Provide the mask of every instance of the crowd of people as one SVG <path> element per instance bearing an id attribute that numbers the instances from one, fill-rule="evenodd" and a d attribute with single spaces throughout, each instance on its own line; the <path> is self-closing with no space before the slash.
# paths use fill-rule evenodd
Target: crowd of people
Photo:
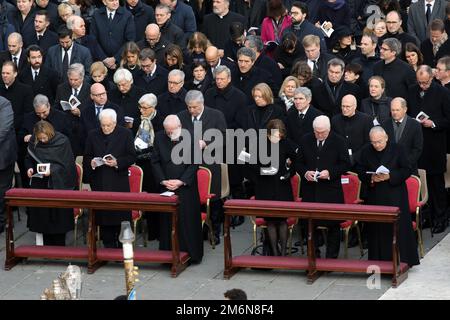
<path id="1" fill-rule="evenodd" d="M 307 202 L 344 203 L 340 176 L 350 171 L 357 173 L 362 183 L 361 197 L 367 204 L 394 205 L 401 209 L 399 239 L 401 261 L 413 266 L 420 263 L 407 200 L 406 178 L 426 169 L 430 217 L 423 225 L 431 227 L 434 233 L 443 233 L 448 226 L 447 195 L 444 182 L 450 127 L 450 4 L 445 0 L 217 0 L 194 1 L 169 0 L 0 0 L 0 67 L 0 232 L 5 231 L 4 194 L 11 187 L 16 162 L 20 175 L 14 183 L 25 188 L 76 189 L 75 159 L 82 156 L 84 181 L 95 191 L 130 191 L 127 168 L 135 163 L 143 169 L 143 192 L 173 191 L 180 197 L 179 236 L 180 250 L 189 252 L 193 263 L 202 262 L 204 233 L 202 229 L 196 172 L 199 164 L 194 161 L 175 162 L 172 154 L 186 138 L 183 129 L 191 134 L 192 153 L 208 154 L 212 150 L 233 151 L 236 156 L 227 166 L 231 198 L 244 199 L 295 201 L 289 178 L 298 173 L 301 179 L 300 197 Z M 28 229 L 42 234 L 45 245 L 65 245 L 65 234 L 73 228 L 73 220 L 68 210 L 28 208 Z M 252 154 L 250 163 L 236 162 L 239 151 L 225 139 L 225 133 L 229 130 L 267 129 L 267 134 L 257 145 L 264 144 L 280 165 L 275 171 L 268 174 L 262 170 L 265 165 L 260 153 Z M 220 163 L 204 163 L 212 173 L 210 212 L 214 243 L 220 245 L 223 219 L 222 174 Z M 367 223 L 365 227 L 370 259 L 391 260 L 392 230 L 384 224 Z M 97 219 L 104 247 L 117 248 L 121 220 L 131 220 L 131 212 L 99 212 Z M 171 223 L 165 215 L 146 214 L 149 240 L 159 240 L 160 249 L 170 249 Z M 267 239 L 272 255 L 286 255 L 287 227 L 285 219 L 267 219 Z M 315 221 L 328 229 L 326 258 L 338 258 L 340 244 L 339 221 Z M 224 139 L 210 139 L 205 132 L 215 128 Z M 39 165 L 50 163 L 49 170 L 38 173 Z M 201 127 L 200 137 L 193 133 L 198 123 Z M 179 157 L 192 160 L 191 151 Z M 383 166 L 389 170 L 372 174 Z M 234 220 L 235 227 L 244 221 Z"/>

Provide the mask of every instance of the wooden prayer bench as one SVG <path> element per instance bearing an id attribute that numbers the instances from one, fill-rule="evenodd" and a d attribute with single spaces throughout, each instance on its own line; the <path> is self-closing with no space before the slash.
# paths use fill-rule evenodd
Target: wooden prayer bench
<path id="1" fill-rule="evenodd" d="M 262 268 L 275 269 L 306 270 L 309 285 L 313 283 L 322 271 L 331 271 L 365 273 L 370 272 L 369 266 L 377 266 L 382 274 L 392 274 L 392 286 L 396 287 L 407 278 L 408 265 L 400 262 L 400 258 L 397 243 L 399 212 L 399 207 L 350 204 L 338 204 L 255 200 L 227 200 L 224 205 L 225 212 L 224 235 L 224 258 L 225 262 L 224 277 L 229 280 L 240 268 Z M 334 220 L 338 221 L 353 220 L 372 222 L 391 223 L 393 228 L 392 250 L 393 254 L 392 261 L 357 260 L 345 259 L 316 259 L 313 237 L 314 227 L 313 220 Z M 230 233 L 230 216 L 243 216 L 274 217 L 290 217 L 308 220 L 308 249 L 306 258 L 287 256 L 257 256 L 245 255 L 233 257 L 232 253 Z"/>
<path id="2" fill-rule="evenodd" d="M 171 263 L 171 276 L 175 277 L 187 267 L 187 263 L 190 258 L 188 253 L 179 251 L 177 224 L 178 216 L 178 196 L 165 197 L 158 194 L 144 193 L 84 191 L 13 188 L 7 191 L 5 197 L 7 217 L 6 234 L 6 251 L 5 270 L 9 270 L 22 260 L 26 258 L 41 258 L 71 260 L 88 260 L 88 273 L 92 273 L 108 261 L 123 261 L 123 249 L 96 249 L 96 235 L 95 210 L 139 210 L 147 212 L 160 212 L 172 215 L 172 251 L 167 251 L 142 249 L 134 251 L 134 262 Z M 78 247 L 44 246 L 26 245 L 15 248 L 13 231 L 14 225 L 12 212 L 14 207 L 20 206 L 52 208 L 85 208 L 89 210 L 88 244 L 87 248 Z"/>

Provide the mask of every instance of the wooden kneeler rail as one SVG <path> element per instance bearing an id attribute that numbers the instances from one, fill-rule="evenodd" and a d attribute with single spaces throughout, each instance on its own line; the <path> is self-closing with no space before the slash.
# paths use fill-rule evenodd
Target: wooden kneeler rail
<path id="1" fill-rule="evenodd" d="M 88 260 L 88 273 L 93 273 L 107 261 L 123 261 L 123 249 L 96 249 L 96 233 L 95 210 L 139 210 L 147 212 L 159 212 L 171 215 L 172 219 L 172 251 L 140 249 L 134 251 L 134 262 L 150 262 L 171 264 L 171 276 L 175 277 L 187 267 L 190 258 L 188 253 L 179 251 L 177 223 L 178 219 L 178 196 L 165 197 L 158 194 L 146 193 L 111 192 L 87 191 L 29 189 L 14 188 L 6 192 L 5 199 L 7 214 L 6 237 L 6 251 L 5 270 L 9 270 L 22 260 L 30 257 L 69 260 Z M 79 247 L 45 246 L 28 245 L 15 247 L 13 229 L 14 229 L 13 208 L 18 206 L 37 207 L 76 208 L 85 208 L 89 210 L 88 248 Z"/>
<path id="2" fill-rule="evenodd" d="M 397 239 L 398 233 L 399 207 L 350 204 L 332 204 L 300 202 L 291 202 L 256 200 L 229 200 L 224 203 L 225 213 L 224 236 L 224 261 L 225 265 L 224 278 L 229 279 L 241 268 L 258 268 L 279 269 L 306 270 L 309 284 L 313 283 L 321 271 L 330 271 L 367 273 L 369 266 L 377 266 L 382 274 L 392 274 L 392 286 L 396 287 L 407 278 L 408 265 L 400 262 Z M 393 231 L 392 248 L 393 255 L 391 261 L 358 260 L 344 259 L 316 259 L 313 237 L 314 227 L 313 220 L 335 220 L 339 221 L 354 220 L 369 222 L 379 222 L 392 224 Z M 282 217 L 292 217 L 308 220 L 308 249 L 306 258 L 289 256 L 256 256 L 246 255 L 233 257 L 232 253 L 230 233 L 230 216 L 237 216 Z"/>

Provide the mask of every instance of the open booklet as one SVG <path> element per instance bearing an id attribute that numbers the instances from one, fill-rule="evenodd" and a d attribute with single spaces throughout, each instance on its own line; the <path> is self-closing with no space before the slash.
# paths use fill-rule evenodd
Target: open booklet
<path id="1" fill-rule="evenodd" d="M 366 174 L 388 174 L 390 173 L 389 169 L 382 165 L 380 166 L 379 166 L 375 172 L 371 171 L 367 171 Z"/>
<path id="2" fill-rule="evenodd" d="M 251 157 L 251 155 L 244 150 L 246 149 L 242 150 L 240 154 L 238 156 L 238 160 L 245 162 L 249 162 Z"/>
<path id="3" fill-rule="evenodd" d="M 421 121 L 429 119 L 429 116 L 425 113 L 422 111 L 418 113 L 415 119 L 420 122 Z"/>
<path id="4" fill-rule="evenodd" d="M 324 27 L 327 22 L 326 20 L 321 26 L 321 28 L 320 28 L 326 37 L 330 38 L 330 37 L 334 31 L 334 29 L 333 28 L 325 29 L 325 27 Z"/>
<path id="5" fill-rule="evenodd" d="M 113 155 L 109 154 L 106 155 L 102 157 L 96 157 L 92 159 L 95 161 L 95 167 L 97 167 L 101 166 L 105 164 L 107 160 L 117 160 Z"/>
<path id="6" fill-rule="evenodd" d="M 36 171 L 38 171 L 32 175 L 31 178 L 43 178 L 45 175 L 50 173 L 50 163 L 38 163 L 36 167 Z"/>
<path id="7" fill-rule="evenodd" d="M 72 110 L 78 107 L 81 103 L 74 95 L 71 95 L 68 100 L 69 101 L 65 101 L 61 100 L 60 103 L 61 106 L 64 111 L 71 110 Z"/>

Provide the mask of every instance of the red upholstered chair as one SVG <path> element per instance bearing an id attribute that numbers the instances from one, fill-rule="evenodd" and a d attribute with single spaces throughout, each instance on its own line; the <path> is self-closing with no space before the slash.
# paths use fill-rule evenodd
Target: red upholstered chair
<path id="1" fill-rule="evenodd" d="M 254 251 L 257 246 L 257 227 L 263 228 L 267 228 L 267 223 L 264 218 L 260 217 L 250 217 L 251 221 L 253 225 L 253 241 Z M 299 202 L 302 200 L 299 196 L 300 190 L 300 177 L 297 173 L 290 179 L 293 195 L 294 201 Z M 291 218 L 287 218 L 287 223 L 289 232 L 288 247 L 289 249 L 288 254 L 291 255 L 292 247 L 292 235 L 294 226 L 298 223 L 298 219 L 290 217 Z M 304 249 L 301 243 L 301 251 L 304 255 Z M 250 198 L 254 200 L 254 197 Z M 299 239 L 302 239 L 301 235 Z"/>
<path id="2" fill-rule="evenodd" d="M 215 239 L 213 230 L 213 226 L 211 222 L 210 215 L 210 200 L 216 195 L 211 193 L 211 187 L 212 175 L 211 171 L 207 168 L 199 165 L 197 172 L 197 177 L 198 191 L 201 205 L 205 210 L 202 209 L 201 214 L 202 228 L 206 222 L 209 230 L 208 235 L 210 241 L 213 249 L 215 249 Z"/>
<path id="3" fill-rule="evenodd" d="M 363 202 L 360 198 L 361 182 L 359 179 L 357 174 L 352 172 L 347 172 L 347 174 L 341 176 L 341 181 L 342 187 L 344 194 L 344 204 L 360 204 Z M 357 220 L 348 220 L 341 223 L 341 228 L 345 233 L 344 241 L 345 245 L 344 249 L 345 251 L 345 258 L 349 257 L 348 256 L 348 245 L 349 233 L 352 228 L 356 228 L 357 232 L 358 241 L 360 249 L 361 256 L 365 255 L 364 254 L 361 238 L 360 229 Z"/>
<path id="4" fill-rule="evenodd" d="M 142 168 L 136 165 L 131 165 L 128 169 L 130 192 L 135 193 L 142 192 L 143 176 L 143 172 Z M 132 219 L 134 231 L 135 235 L 137 235 L 136 230 L 137 232 L 137 223 L 141 220 L 143 213 L 139 210 L 132 210 Z M 147 246 L 147 238 L 145 232 L 143 232 L 144 246 Z M 142 228 L 143 231 L 146 228 Z"/>
<path id="5" fill-rule="evenodd" d="M 423 206 L 425 202 L 421 202 L 420 200 L 421 182 L 420 178 L 412 174 L 406 181 L 407 188 L 408 192 L 409 210 L 412 215 L 413 215 L 412 219 L 412 223 L 413 229 L 417 234 L 419 250 L 421 258 L 423 258 L 424 254 L 421 223 L 420 222 L 420 210 L 422 206 Z"/>
<path id="6" fill-rule="evenodd" d="M 83 212 L 82 208 L 74 208 L 74 246 L 78 245 L 77 244 L 78 228 L 78 222 Z M 76 185 L 77 190 L 81 191 L 82 189 L 82 185 L 83 169 L 81 164 L 76 163 L 77 178 Z"/>

